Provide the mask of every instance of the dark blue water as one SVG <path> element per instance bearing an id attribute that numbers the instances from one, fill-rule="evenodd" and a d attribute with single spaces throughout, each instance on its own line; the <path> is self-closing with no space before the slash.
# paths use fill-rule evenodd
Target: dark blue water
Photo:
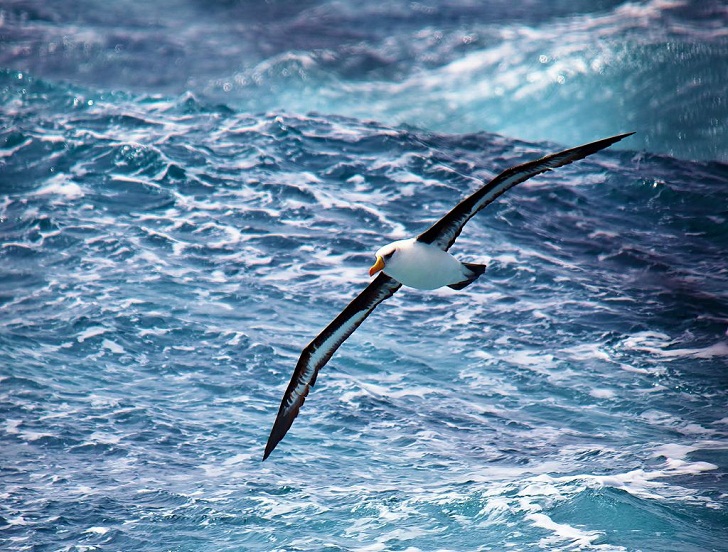
<path id="1" fill-rule="evenodd" d="M 721 2 L 535 2 L 447 3 L 90 1 L 8 2 L 0 6 L 0 544 L 2 550 L 286 550 L 636 550 L 687 551 L 728 550 L 728 200 L 727 11 Z M 519 186 L 471 221 L 451 251 L 464 261 L 489 263 L 486 275 L 462 292 L 403 290 L 377 310 L 326 366 L 292 430 L 267 462 L 261 463 L 263 447 L 300 350 L 366 285 L 373 252 L 387 242 L 419 233 L 483 180 L 522 160 L 632 129 L 638 133 L 609 150 Z"/>

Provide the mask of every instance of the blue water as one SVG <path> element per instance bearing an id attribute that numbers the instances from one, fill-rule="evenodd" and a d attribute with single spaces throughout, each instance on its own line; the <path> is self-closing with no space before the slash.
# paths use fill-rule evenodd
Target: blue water
<path id="1" fill-rule="evenodd" d="M 0 5 L 0 546 L 4 550 L 272 551 L 507 550 L 689 551 L 728 550 L 728 116 L 728 11 L 721 1 L 571 2 L 245 2 L 37 0 Z M 489 263 L 485 275 L 463 292 L 403 290 L 378 308 L 325 367 L 294 426 L 267 462 L 261 462 L 264 445 L 300 350 L 366 285 L 373 252 L 387 242 L 419 233 L 483 180 L 517 162 L 628 130 L 638 134 L 603 152 L 518 186 L 470 222 L 452 250 L 461 260 Z"/>

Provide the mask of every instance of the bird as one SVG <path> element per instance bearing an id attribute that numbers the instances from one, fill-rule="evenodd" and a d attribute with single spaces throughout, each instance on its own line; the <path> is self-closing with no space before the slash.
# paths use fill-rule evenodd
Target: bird
<path id="1" fill-rule="evenodd" d="M 393 242 L 380 248 L 375 254 L 375 263 L 369 270 L 370 277 L 377 276 L 330 324 L 303 349 L 282 400 L 265 448 L 263 460 L 267 459 L 289 430 L 310 390 L 314 386 L 319 372 L 345 340 L 353 333 L 380 303 L 389 298 L 403 286 L 424 290 L 432 290 L 446 286 L 459 291 L 479 278 L 486 269 L 486 265 L 460 262 L 449 251 L 465 225 L 472 217 L 512 187 L 537 175 L 587 157 L 633 134 L 629 132 L 610 137 L 548 155 L 507 169 L 462 200 L 444 216 L 416 237 Z"/>

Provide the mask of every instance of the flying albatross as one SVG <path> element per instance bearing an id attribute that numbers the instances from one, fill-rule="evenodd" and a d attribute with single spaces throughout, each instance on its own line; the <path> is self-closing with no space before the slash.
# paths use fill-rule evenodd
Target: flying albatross
<path id="1" fill-rule="evenodd" d="M 634 133 L 625 133 L 559 152 L 508 169 L 464 199 L 442 218 L 417 237 L 393 242 L 379 249 L 375 254 L 376 262 L 370 269 L 370 276 L 379 275 L 312 341 L 303 350 L 283 398 L 265 449 L 263 460 L 267 458 L 289 430 L 317 377 L 319 370 L 325 365 L 340 346 L 381 302 L 392 296 L 402 285 L 425 290 L 436 289 L 445 286 L 458 290 L 462 289 L 477 279 L 485 270 L 485 265 L 462 263 L 448 252 L 467 222 L 477 213 L 512 187 L 539 174 L 587 157 Z"/>

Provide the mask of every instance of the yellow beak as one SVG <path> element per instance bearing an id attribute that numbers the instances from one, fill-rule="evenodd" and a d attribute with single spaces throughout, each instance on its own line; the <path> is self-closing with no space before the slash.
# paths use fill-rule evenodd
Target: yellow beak
<path id="1" fill-rule="evenodd" d="M 372 276 L 383 269 L 385 266 L 383 259 L 379 255 L 378 257 L 377 255 L 375 264 L 370 268 L 369 272 L 370 276 Z"/>

